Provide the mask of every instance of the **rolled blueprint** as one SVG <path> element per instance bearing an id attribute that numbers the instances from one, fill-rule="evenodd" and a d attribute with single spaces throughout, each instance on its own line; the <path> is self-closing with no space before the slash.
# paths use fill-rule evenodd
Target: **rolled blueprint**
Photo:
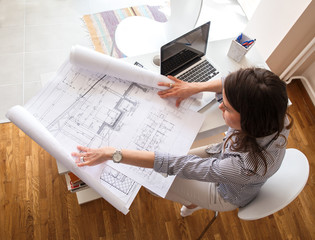
<path id="1" fill-rule="evenodd" d="M 10 120 L 19 128 L 32 139 L 43 148 L 52 156 L 58 161 L 64 165 L 68 170 L 74 173 L 88 185 L 94 187 L 92 188 L 96 191 L 112 205 L 126 215 L 130 211 L 126 208 L 120 199 L 106 190 L 102 185 L 102 184 L 95 180 L 95 178 L 91 177 L 87 174 L 75 164 L 73 157 L 68 153 L 66 151 L 63 147 L 47 129 L 29 112 L 22 106 L 16 105 L 7 112 L 6 117 Z"/>
<path id="2" fill-rule="evenodd" d="M 129 81 L 148 86 L 161 89 L 165 89 L 165 87 L 156 85 L 159 82 L 173 83 L 173 81 L 166 77 L 160 74 L 136 66 L 118 59 L 109 56 L 90 49 L 82 46 L 77 45 L 72 47 L 70 54 L 70 63 L 74 65 L 82 68 L 87 69 L 93 72 L 101 73 L 105 74 Z"/>

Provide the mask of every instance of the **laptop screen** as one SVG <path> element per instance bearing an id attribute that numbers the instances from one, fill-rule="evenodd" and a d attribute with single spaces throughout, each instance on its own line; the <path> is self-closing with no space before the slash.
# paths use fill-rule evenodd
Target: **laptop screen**
<path id="1" fill-rule="evenodd" d="M 208 39 L 210 24 L 210 22 L 208 22 L 191 31 L 176 39 L 162 46 L 160 51 L 161 65 L 161 74 L 166 76 L 169 75 L 175 75 L 193 64 L 206 54 Z"/>

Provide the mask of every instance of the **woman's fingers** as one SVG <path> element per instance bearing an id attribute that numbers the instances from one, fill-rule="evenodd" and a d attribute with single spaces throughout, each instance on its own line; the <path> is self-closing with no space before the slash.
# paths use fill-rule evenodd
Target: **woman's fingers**
<path id="1" fill-rule="evenodd" d="M 87 151 L 88 153 L 89 148 L 81 146 L 77 146 L 77 148 L 79 152 L 72 152 L 71 155 L 76 158 L 75 162 L 76 162 L 78 166 L 84 166 L 89 164 L 88 155 Z"/>
<path id="2" fill-rule="evenodd" d="M 76 152 L 72 152 L 71 155 L 78 158 L 79 156 L 80 158 L 80 153 Z"/>
<path id="3" fill-rule="evenodd" d="M 174 87 L 174 83 L 159 82 L 158 82 L 158 86 L 162 86 L 170 88 L 173 88 Z"/>
<path id="4" fill-rule="evenodd" d="M 82 166 L 86 166 L 90 165 L 90 161 L 86 161 L 82 162 L 77 162 L 77 166 L 82 167 Z"/>
<path id="5" fill-rule="evenodd" d="M 78 167 L 79 166 L 91 166 L 102 163 L 103 162 L 111 158 L 108 155 L 104 154 L 104 153 L 113 151 L 112 148 L 113 147 L 95 148 L 90 148 L 82 146 L 77 146 L 78 152 L 73 152 L 71 155 L 76 158 L 75 161 Z"/>
<path id="6" fill-rule="evenodd" d="M 170 97 L 170 96 L 174 96 L 174 93 L 169 89 L 167 90 L 163 90 L 158 92 L 158 95 L 163 98 Z"/>
<path id="7" fill-rule="evenodd" d="M 81 146 L 77 146 L 77 148 L 78 150 L 84 152 L 86 152 L 90 149 L 87 147 Z"/>
<path id="8" fill-rule="evenodd" d="M 179 98 L 176 100 L 176 107 L 179 107 L 181 102 L 185 99 Z"/>
<path id="9" fill-rule="evenodd" d="M 166 76 L 173 81 L 176 82 L 181 82 L 183 81 L 179 79 L 170 75 Z"/>
<path id="10" fill-rule="evenodd" d="M 176 77 L 171 76 L 167 76 L 170 80 L 174 81 L 174 83 L 158 82 L 158 86 L 164 86 L 169 88 L 173 88 L 174 87 L 176 83 L 180 83 L 182 82 L 181 80 L 176 78 Z"/>

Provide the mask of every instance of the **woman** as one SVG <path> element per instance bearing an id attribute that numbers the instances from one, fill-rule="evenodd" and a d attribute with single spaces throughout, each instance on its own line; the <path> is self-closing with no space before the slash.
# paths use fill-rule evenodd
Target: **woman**
<path id="1" fill-rule="evenodd" d="M 167 86 L 171 88 L 159 92 L 160 98 L 177 97 L 176 106 L 179 106 L 182 101 L 194 94 L 204 91 L 212 91 L 217 93 L 217 99 L 222 103 L 218 106 L 222 111 L 223 117 L 229 128 L 223 142 L 191 150 L 187 156 L 173 156 L 166 153 L 141 151 L 123 149 L 121 153 L 111 146 L 98 149 L 92 149 L 81 146 L 77 147 L 80 153 L 72 153 L 77 159 L 84 157 L 84 162 L 77 161 L 77 166 L 94 165 L 113 158 L 123 163 L 142 167 L 153 168 L 155 171 L 177 176 L 165 198 L 182 203 L 181 215 L 185 217 L 202 208 L 210 209 L 216 211 L 229 211 L 246 205 L 253 200 L 266 180 L 278 170 L 282 162 L 285 152 L 286 141 L 292 124 L 287 117 L 287 109 L 288 99 L 286 91 L 286 84 L 270 71 L 258 68 L 247 68 L 230 74 L 223 80 L 215 80 L 204 83 L 188 83 L 172 77 L 174 84 L 158 83 L 162 86 Z"/>

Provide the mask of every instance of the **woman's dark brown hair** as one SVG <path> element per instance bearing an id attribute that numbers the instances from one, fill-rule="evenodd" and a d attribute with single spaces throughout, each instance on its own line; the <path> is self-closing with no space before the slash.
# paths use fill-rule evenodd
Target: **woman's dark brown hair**
<path id="1" fill-rule="evenodd" d="M 226 78 L 224 84 L 224 89 L 227 100 L 236 111 L 240 113 L 241 131 L 235 131 L 230 138 L 231 141 L 234 135 L 234 141 L 232 141 L 231 150 L 248 152 L 254 155 L 253 159 L 254 159 L 255 172 L 256 172 L 259 162 L 263 160 L 266 174 L 267 166 L 264 151 L 256 142 L 256 138 L 263 137 L 276 133 L 274 139 L 276 139 L 280 134 L 284 127 L 290 128 L 292 124 L 292 120 L 289 126 L 284 126 L 285 122 L 285 117 L 287 113 L 288 99 L 285 82 L 281 81 L 277 75 L 268 70 L 260 68 L 249 68 L 245 69 L 241 69 L 236 72 L 229 74 Z"/>

